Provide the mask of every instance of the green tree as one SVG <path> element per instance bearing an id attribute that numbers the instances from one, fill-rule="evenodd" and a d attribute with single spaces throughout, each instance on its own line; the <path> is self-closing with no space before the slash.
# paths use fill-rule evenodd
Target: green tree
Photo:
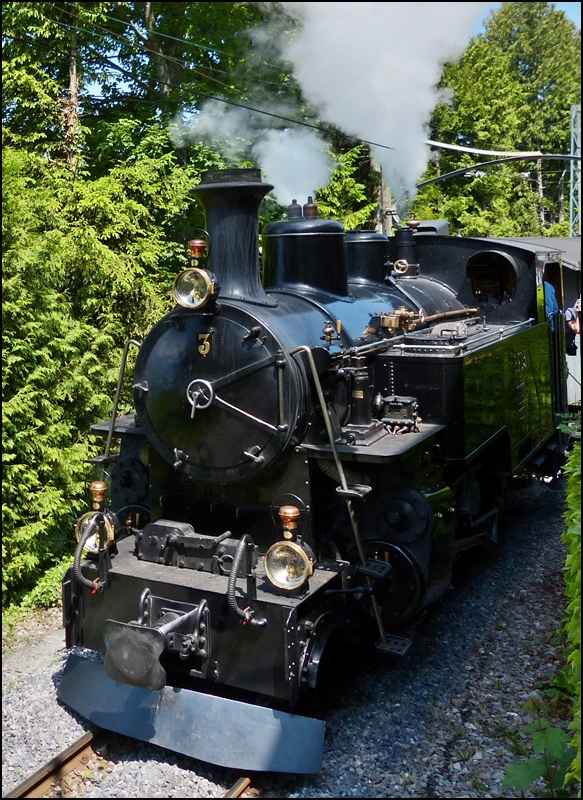
<path id="1" fill-rule="evenodd" d="M 196 219 L 189 189 L 201 179 L 196 167 L 181 168 L 163 141 L 158 152 L 156 142 L 165 132 L 152 124 L 129 159 L 96 179 L 81 172 L 74 181 L 65 160 L 52 160 L 14 148 L 4 148 L 3 157 L 3 603 L 14 600 L 33 585 L 40 570 L 72 550 L 72 520 L 88 502 L 83 492 L 88 458 L 100 452 L 90 433 L 90 424 L 109 415 L 123 341 L 130 337 L 140 338 L 172 305 L 170 287 L 182 261 L 183 242 L 176 236 Z M 215 154 L 200 152 L 202 168 L 220 165 Z"/>
<path id="2" fill-rule="evenodd" d="M 475 37 L 459 61 L 445 65 L 440 83 L 447 99 L 436 107 L 430 123 L 430 138 L 447 143 L 488 150 L 568 153 L 570 145 L 570 105 L 580 102 L 580 33 L 570 21 L 550 3 L 503 3 L 487 22 L 484 34 Z M 416 199 L 415 212 L 421 218 L 442 216 L 448 219 L 453 232 L 468 235 L 534 235 L 567 233 L 564 206 L 568 162 L 548 161 L 524 161 L 488 168 L 481 174 L 472 172 L 423 188 Z M 424 180 L 489 159 L 440 149 L 429 166 Z"/>
<path id="3" fill-rule="evenodd" d="M 90 434 L 90 424 L 109 415 L 123 343 L 128 337 L 141 338 L 170 306 L 170 286 L 183 261 L 183 246 L 192 229 L 203 224 L 202 212 L 189 193 L 203 170 L 227 165 L 218 153 L 199 143 L 179 152 L 168 135 L 168 120 L 179 109 L 193 110 L 202 93 L 214 91 L 216 79 L 234 83 L 224 88 L 224 95 L 258 101 L 275 95 L 293 97 L 295 89 L 282 66 L 267 59 L 266 49 L 251 26 L 265 18 L 258 4 L 223 3 L 65 3 L 4 3 L 3 177 L 3 605 L 20 600 L 44 571 L 73 551 L 72 521 L 86 506 L 87 459 L 98 454 L 102 446 Z M 334 215 L 354 227 L 367 219 L 372 206 L 366 201 L 368 154 L 341 146 L 340 166 L 333 186 L 321 196 Z M 262 212 L 265 221 L 284 214 L 271 198 Z M 251 96 L 250 87 L 257 76 L 266 82 Z M 174 59 L 176 69 L 164 79 L 163 67 Z M 129 411 L 130 392 L 121 399 Z M 256 55 L 248 55 L 256 36 Z M 238 85 L 232 76 L 248 76 Z"/>
<path id="4" fill-rule="evenodd" d="M 339 147 L 336 141 L 336 148 L 330 147 L 330 153 L 337 162 L 337 166 L 330 178 L 328 185 L 317 190 L 316 195 L 320 215 L 341 221 L 347 230 L 359 229 L 367 227 L 374 227 L 378 208 L 378 201 L 370 201 L 378 192 L 378 174 L 371 172 L 369 147 L 361 144 L 349 149 Z"/>
<path id="5" fill-rule="evenodd" d="M 100 28 L 111 3 L 56 3 L 14 2 L 2 4 L 3 46 L 3 144 L 22 146 L 56 157 L 79 147 L 80 142 L 77 135 L 79 116 L 83 101 L 89 98 L 87 87 L 98 82 L 103 72 L 103 63 L 98 52 L 104 43 Z"/>
<path id="6" fill-rule="evenodd" d="M 103 158 L 102 140 L 114 141 L 116 122 L 129 119 L 146 124 L 153 119 L 165 123 L 182 113 L 195 113 L 209 96 L 260 107 L 291 98 L 294 103 L 298 93 L 289 68 L 281 62 L 273 40 L 260 34 L 267 23 L 291 24 L 280 4 L 180 2 L 56 3 L 3 3 L 3 124 L 8 144 L 42 141 L 46 153 L 51 143 L 62 154 L 78 118 L 76 141 L 88 167 L 103 174 L 110 166 Z M 178 153 L 182 163 L 189 162 L 189 149 Z M 99 161 L 91 156 L 96 147 L 102 149 Z M 39 116 L 39 101 L 46 103 Z M 169 149 L 176 149 L 168 139 Z"/>

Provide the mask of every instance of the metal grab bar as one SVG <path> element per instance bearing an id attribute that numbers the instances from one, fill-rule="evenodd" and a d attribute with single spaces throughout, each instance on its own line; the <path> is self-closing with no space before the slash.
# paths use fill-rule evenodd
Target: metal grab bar
<path id="1" fill-rule="evenodd" d="M 300 352 L 306 353 L 312 374 L 323 416 L 335 463 L 337 468 L 342 489 L 347 492 L 348 486 L 342 463 L 336 445 L 333 429 L 319 377 L 311 349 L 304 344 L 290 351 L 292 356 Z M 362 564 L 366 565 L 367 561 L 357 524 L 356 518 L 350 497 L 345 494 L 345 500 L 359 555 Z M 374 615 L 382 642 L 386 643 L 387 639 L 378 604 L 374 591 L 373 580 L 366 575 L 367 586 L 370 591 Z"/>
<path id="2" fill-rule="evenodd" d="M 135 345 L 138 349 L 141 348 L 141 343 L 132 339 L 128 339 L 125 343 L 116 390 L 110 427 L 109 429 L 107 441 L 105 449 L 104 458 L 108 458 L 110 451 L 112 441 L 119 402 L 127 358 L 130 345 Z"/>

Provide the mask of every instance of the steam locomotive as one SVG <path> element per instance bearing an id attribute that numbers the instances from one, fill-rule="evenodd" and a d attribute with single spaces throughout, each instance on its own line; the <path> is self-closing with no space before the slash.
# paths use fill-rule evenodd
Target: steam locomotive
<path id="1" fill-rule="evenodd" d="M 93 507 L 76 524 L 78 543 L 74 564 L 63 580 L 64 625 L 70 654 L 58 691 L 61 700 L 97 725 L 219 765 L 250 770 L 313 773 L 321 767 L 325 722 L 298 712 L 348 654 L 370 640 L 382 654 L 401 655 L 408 651 L 412 627 L 450 584 L 454 561 L 465 549 L 495 545 L 502 483 L 524 468 L 555 471 L 566 447 L 557 428 L 557 415 L 566 410 L 564 325 L 545 317 L 543 282 L 549 279 L 560 293 L 563 269 L 556 253 L 496 240 L 452 237 L 421 229 L 414 220 L 389 237 L 371 230 L 346 232 L 339 222 L 321 219 L 311 197 L 303 207 L 294 200 L 285 219 L 265 226 L 259 260 L 258 205 L 273 187 L 262 182 L 259 169 L 206 172 L 194 192 L 205 208 L 206 226 L 189 244 L 189 261 L 174 283 L 175 308 L 155 325 L 143 342 L 127 341 L 111 420 L 93 426 L 106 440 L 105 453 L 93 460 L 109 479 L 92 482 Z M 135 414 L 116 416 L 126 359 L 131 346 L 139 348 L 133 379 Z"/>

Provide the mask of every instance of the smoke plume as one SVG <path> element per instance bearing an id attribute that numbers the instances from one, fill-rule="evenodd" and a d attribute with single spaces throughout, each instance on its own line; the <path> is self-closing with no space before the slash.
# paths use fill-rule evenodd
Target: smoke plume
<path id="1" fill-rule="evenodd" d="M 411 3 L 375 2 L 333 4 L 321 2 L 285 3 L 290 10 L 299 15 L 302 23 L 299 31 L 285 49 L 285 55 L 294 64 L 294 73 L 307 100 L 318 109 L 321 119 L 337 126 L 347 134 L 394 148 L 372 147 L 375 160 L 381 165 L 396 198 L 402 200 L 415 194 L 415 186 L 427 164 L 428 150 L 424 143 L 428 136 L 425 127 L 438 100 L 435 85 L 439 80 L 443 63 L 460 56 L 466 47 L 479 17 L 491 4 L 482 2 L 450 3 L 420 2 Z"/>
<path id="2" fill-rule="evenodd" d="M 314 130 L 293 125 L 282 129 L 277 120 L 217 101 L 210 100 L 206 102 L 199 113 L 186 124 L 176 119 L 171 126 L 171 136 L 178 146 L 191 142 L 203 141 L 220 150 L 229 160 L 237 161 L 243 158 L 251 158 L 259 164 L 266 180 L 274 185 L 273 194 L 280 205 L 287 205 L 295 198 L 305 198 L 318 188 L 326 185 L 334 168 L 334 164 L 327 152 L 327 143 Z M 269 112 L 292 118 L 298 111 L 281 105 L 275 109 L 272 104 Z"/>
<path id="3" fill-rule="evenodd" d="M 451 3 L 418 2 L 414 3 L 374 2 L 333 4 L 321 2 L 288 2 L 280 4 L 300 22 L 293 37 L 282 35 L 282 18 L 253 34 L 254 56 L 275 58 L 274 47 L 291 65 L 305 101 L 318 115 L 323 125 L 333 125 L 349 136 L 375 143 L 371 150 L 381 168 L 402 213 L 415 192 L 415 186 L 426 167 L 429 151 L 423 140 L 430 138 L 425 127 L 439 98 L 435 87 L 444 62 L 458 57 L 466 48 L 480 14 L 492 4 L 483 2 Z M 219 146 L 230 158 L 252 157 L 257 161 L 280 204 L 287 204 L 294 198 L 303 199 L 328 182 L 333 167 L 325 141 L 316 131 L 215 101 L 209 100 L 187 126 L 179 122 L 172 127 L 175 141 L 206 141 Z M 298 109 L 274 105 L 272 99 L 264 110 L 290 118 L 298 118 Z"/>

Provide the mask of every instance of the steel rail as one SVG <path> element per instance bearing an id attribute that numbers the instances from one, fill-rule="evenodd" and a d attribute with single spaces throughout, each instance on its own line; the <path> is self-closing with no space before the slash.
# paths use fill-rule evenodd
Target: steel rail
<path id="1" fill-rule="evenodd" d="M 231 788 L 226 791 L 223 797 L 228 798 L 237 798 L 241 796 L 245 790 L 249 787 L 251 782 L 248 777 L 238 779 L 235 783 Z"/>
<path id="2" fill-rule="evenodd" d="M 60 780 L 79 765 L 87 751 L 92 751 L 97 741 L 102 738 L 103 732 L 99 729 L 94 729 L 85 733 L 71 745 L 50 760 L 33 774 L 4 795 L 5 798 L 42 798 L 50 790 L 51 784 Z"/>

